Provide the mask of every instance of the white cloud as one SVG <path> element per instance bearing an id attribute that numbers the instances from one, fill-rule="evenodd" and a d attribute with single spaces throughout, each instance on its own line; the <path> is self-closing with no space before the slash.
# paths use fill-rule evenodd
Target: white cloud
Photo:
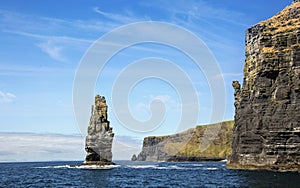
<path id="1" fill-rule="evenodd" d="M 53 59 L 58 61 L 62 61 L 62 62 L 66 61 L 64 57 L 63 57 L 61 53 L 62 53 L 62 48 L 63 50 L 62 46 L 57 46 L 49 41 L 45 43 L 41 43 L 37 45 L 37 46 L 42 49 L 41 50 L 47 54 Z"/>
<path id="2" fill-rule="evenodd" d="M 179 111 L 181 109 L 181 105 L 180 101 L 177 101 L 169 95 L 158 95 L 156 96 L 151 96 L 149 97 L 153 100 L 157 99 L 160 100 L 167 105 L 167 109 L 170 110 Z"/>
<path id="3" fill-rule="evenodd" d="M 169 95 L 160 95 L 154 96 L 152 95 L 150 96 L 151 100 L 159 100 L 165 103 L 169 102 L 173 102 L 174 100 L 173 101 Z"/>
<path id="4" fill-rule="evenodd" d="M 13 102 L 16 98 L 17 97 L 13 94 L 8 92 L 4 93 L 6 92 L 1 92 L 0 90 L 0 103 L 8 103 Z"/>
<path id="5" fill-rule="evenodd" d="M 148 114 L 149 115 L 150 110 L 150 106 L 149 106 L 151 101 L 155 100 L 159 100 L 166 105 L 166 110 L 171 110 L 176 111 L 180 110 L 181 106 L 181 104 L 174 99 L 169 95 L 149 95 L 151 96 L 147 96 L 143 97 L 145 98 L 147 102 L 149 101 L 149 103 L 143 102 L 140 102 L 136 104 L 134 109 L 135 109 L 136 112 L 143 112 Z"/>
<path id="6" fill-rule="evenodd" d="M 84 140 L 79 136 L 72 136 L 49 134 L 44 134 L 22 133 L 0 133 L 0 153 L 3 153 L 0 156 L 0 161 L 41 161 L 64 160 L 77 160 L 84 159 Z"/>
<path id="7" fill-rule="evenodd" d="M 80 136 L 67 135 L 53 134 L 46 134 L 24 133 L 0 133 L 0 162 L 19 161 L 42 161 L 65 160 L 85 160 L 84 139 Z M 129 160 L 133 154 L 137 154 L 140 150 L 141 146 L 141 142 L 136 139 L 132 138 L 128 136 L 116 136 L 114 140 L 113 147 L 113 160 Z"/>

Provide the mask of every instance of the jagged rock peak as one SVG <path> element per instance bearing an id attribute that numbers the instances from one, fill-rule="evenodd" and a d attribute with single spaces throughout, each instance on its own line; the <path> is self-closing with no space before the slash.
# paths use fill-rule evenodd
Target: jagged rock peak
<path id="1" fill-rule="evenodd" d="M 88 128 L 88 134 L 86 137 L 86 144 L 85 149 L 87 153 L 86 158 L 84 164 L 107 165 L 113 164 L 112 161 L 112 145 L 114 134 L 112 131 L 112 127 L 110 127 L 110 122 L 108 121 L 107 114 L 108 107 L 106 103 L 106 100 L 104 96 L 97 95 L 95 98 L 95 102 L 91 109 L 91 115 L 90 122 Z"/>

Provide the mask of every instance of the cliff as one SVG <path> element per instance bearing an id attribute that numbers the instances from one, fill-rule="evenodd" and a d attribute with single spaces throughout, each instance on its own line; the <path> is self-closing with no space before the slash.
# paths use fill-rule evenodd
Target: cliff
<path id="1" fill-rule="evenodd" d="M 244 68 L 244 77 L 242 89 L 238 82 L 233 82 L 233 86 L 235 90 L 235 121 L 232 148 L 232 154 L 228 161 L 227 167 L 241 169 L 266 169 L 300 171 L 300 62 L 300 2 L 297 0 L 273 17 L 254 26 L 246 31 L 246 58 Z"/>
<path id="2" fill-rule="evenodd" d="M 112 161 L 112 145 L 114 134 L 112 131 L 112 127 L 110 127 L 110 123 L 107 118 L 107 106 L 106 102 L 105 97 L 97 95 L 95 98 L 95 105 L 92 105 L 90 123 L 88 127 L 88 134 L 86 137 L 86 142 L 85 149 L 87 153 L 85 161 L 82 165 L 110 165 L 114 164 Z"/>
<path id="3" fill-rule="evenodd" d="M 145 161 L 190 161 L 213 160 L 221 160 L 226 158 L 231 152 L 232 135 L 233 121 L 228 121 L 217 124 L 222 126 L 215 139 L 211 138 L 206 138 L 212 140 L 212 143 L 206 150 L 202 151 L 200 149 L 200 144 L 203 138 L 207 126 L 215 126 L 211 125 L 199 126 L 177 134 L 165 136 L 153 136 L 144 138 L 143 146 L 142 150 L 138 156 L 133 155 L 132 160 Z"/>

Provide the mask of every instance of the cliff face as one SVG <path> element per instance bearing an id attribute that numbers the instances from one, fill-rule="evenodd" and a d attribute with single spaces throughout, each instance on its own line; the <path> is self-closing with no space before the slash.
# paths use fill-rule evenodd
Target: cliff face
<path id="1" fill-rule="evenodd" d="M 92 105 L 90 123 L 88 127 L 88 134 L 86 138 L 86 144 L 85 149 L 87 153 L 86 158 L 84 164 L 93 165 L 108 165 L 112 164 L 112 153 L 111 151 L 114 134 L 109 124 L 110 123 L 107 118 L 107 107 L 105 98 L 98 95 L 95 98 L 95 105 Z"/>
<path id="2" fill-rule="evenodd" d="M 246 43 L 246 59 L 244 69 L 244 77 L 242 89 L 237 81 L 232 83 L 235 90 L 235 104 L 236 112 L 232 148 L 233 152 L 227 165 L 229 168 L 250 169 L 300 170 L 300 64 L 300 3 L 298 0 L 276 15 L 268 20 L 262 22 L 247 30 Z"/>
<path id="3" fill-rule="evenodd" d="M 146 161 L 188 161 L 211 160 L 221 160 L 226 158 L 231 152 L 232 135 L 233 121 L 221 122 L 221 128 L 216 138 L 213 140 L 211 145 L 204 151 L 200 151 L 200 144 L 207 126 L 213 126 L 215 125 L 198 126 L 181 133 L 165 136 L 153 136 L 144 138 L 143 147 L 141 152 L 136 158 L 135 154 L 131 160 Z"/>

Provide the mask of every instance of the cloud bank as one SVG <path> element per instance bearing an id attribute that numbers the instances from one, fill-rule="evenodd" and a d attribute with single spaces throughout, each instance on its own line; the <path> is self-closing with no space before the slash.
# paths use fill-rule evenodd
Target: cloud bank
<path id="1" fill-rule="evenodd" d="M 85 157 L 84 143 L 84 139 L 80 136 L 69 135 L 49 134 L 20 133 L 0 133 L 0 162 L 18 162 L 41 161 L 83 161 Z M 130 160 L 131 155 L 140 152 L 140 143 L 134 139 L 130 137 L 123 136 L 119 136 L 114 139 L 113 148 L 113 160 Z"/>

